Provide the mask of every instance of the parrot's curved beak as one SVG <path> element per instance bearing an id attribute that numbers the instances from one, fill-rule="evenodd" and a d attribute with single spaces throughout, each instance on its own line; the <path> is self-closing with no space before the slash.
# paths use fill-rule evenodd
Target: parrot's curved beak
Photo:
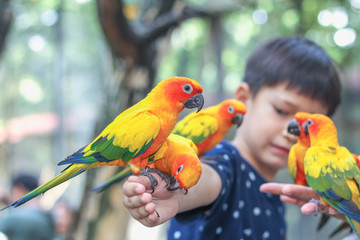
<path id="1" fill-rule="evenodd" d="M 197 112 L 199 112 L 202 108 L 204 104 L 204 98 L 202 94 L 200 93 L 198 93 L 185 102 L 184 105 L 187 108 L 197 108 Z"/>
<path id="2" fill-rule="evenodd" d="M 300 128 L 298 122 L 297 123 L 296 119 L 292 119 L 289 124 L 288 127 L 287 131 L 289 131 L 287 132 L 296 136 L 300 136 Z"/>
<path id="3" fill-rule="evenodd" d="M 239 113 L 235 115 L 232 119 L 232 123 L 235 124 L 236 124 L 237 128 L 241 126 L 244 116 L 244 115 Z"/>

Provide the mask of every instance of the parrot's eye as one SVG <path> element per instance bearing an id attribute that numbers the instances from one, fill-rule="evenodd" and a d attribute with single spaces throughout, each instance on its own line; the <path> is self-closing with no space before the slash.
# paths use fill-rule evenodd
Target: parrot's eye
<path id="1" fill-rule="evenodd" d="M 308 119 L 307 124 L 307 126 L 309 126 L 313 125 L 313 121 L 310 119 Z"/>
<path id="2" fill-rule="evenodd" d="M 189 94 L 193 91 L 193 87 L 189 84 L 186 84 L 182 86 L 183 91 L 188 94 Z"/>
<path id="3" fill-rule="evenodd" d="M 178 174 L 182 171 L 183 167 L 183 165 L 180 165 L 177 170 L 176 174 Z"/>
<path id="4" fill-rule="evenodd" d="M 231 114 L 233 114 L 235 111 L 233 106 L 229 106 L 228 108 L 228 112 Z"/>

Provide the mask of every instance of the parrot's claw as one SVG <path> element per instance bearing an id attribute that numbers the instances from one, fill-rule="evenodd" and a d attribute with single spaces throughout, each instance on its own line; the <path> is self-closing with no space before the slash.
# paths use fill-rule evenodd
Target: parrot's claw
<path id="1" fill-rule="evenodd" d="M 323 207 L 323 205 L 321 201 L 313 198 L 308 202 L 314 202 L 315 204 L 315 215 L 320 212 L 319 210 L 319 206 Z"/>
<path id="2" fill-rule="evenodd" d="M 143 169 L 140 171 L 140 175 L 148 177 L 151 183 L 152 192 L 156 191 L 155 190 L 155 188 L 158 184 L 158 182 L 156 178 L 146 169 Z"/>
<path id="3" fill-rule="evenodd" d="M 166 187 L 170 185 L 171 184 L 170 179 L 170 177 L 166 174 L 158 170 L 153 168 L 148 168 L 148 167 L 146 168 L 141 170 L 140 175 L 142 175 L 148 177 L 151 183 L 151 187 L 154 193 L 155 189 L 155 188 L 158 184 L 158 183 L 157 179 L 150 173 L 157 173 L 166 183 Z"/>
<path id="4" fill-rule="evenodd" d="M 180 187 L 175 177 L 174 177 L 172 178 L 171 178 L 169 187 L 166 189 L 169 191 L 174 191 L 179 189 L 183 189 L 183 188 Z M 185 196 L 188 192 L 188 190 L 186 189 L 183 190 L 185 190 Z"/>
<path id="5" fill-rule="evenodd" d="M 162 179 L 163 180 L 166 182 L 166 186 L 170 186 L 168 185 L 171 184 L 170 179 L 170 177 L 166 174 L 154 168 L 147 168 L 146 171 L 148 171 L 150 173 L 155 173 L 159 175 Z"/>
<path id="6" fill-rule="evenodd" d="M 181 188 L 179 187 L 181 186 L 179 186 L 177 181 L 176 178 L 175 179 L 174 177 L 170 179 L 170 183 L 168 188 L 166 189 L 169 191 L 174 191 Z"/>

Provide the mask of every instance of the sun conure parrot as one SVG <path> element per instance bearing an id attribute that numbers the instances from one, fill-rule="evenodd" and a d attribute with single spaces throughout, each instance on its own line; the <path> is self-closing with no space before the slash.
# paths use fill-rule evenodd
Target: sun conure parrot
<path id="1" fill-rule="evenodd" d="M 178 119 L 180 112 L 185 108 L 198 108 L 198 112 L 202 107 L 204 102 L 201 85 L 194 80 L 183 77 L 173 77 L 159 82 L 144 99 L 121 113 L 89 144 L 71 155 L 59 163 L 59 165 L 67 164 L 71 164 L 58 175 L 48 182 L 40 186 L 23 197 L 6 207 L 12 206 L 16 207 L 44 192 L 77 175 L 89 169 L 106 165 L 117 165 L 124 166 L 128 165 L 134 174 L 139 174 L 141 169 L 147 165 L 148 157 L 156 152 L 162 145 L 170 134 Z"/>
<path id="2" fill-rule="evenodd" d="M 289 173 L 292 178 L 297 185 L 308 186 L 305 175 L 304 170 L 304 159 L 306 152 L 310 146 L 310 138 L 307 129 L 307 120 L 311 115 L 310 113 L 300 112 L 295 115 L 296 119 L 295 118 L 289 123 L 288 128 L 288 132 L 297 136 L 298 138 L 297 143 L 292 146 L 289 153 L 288 160 L 288 165 Z M 321 230 L 325 225 L 330 218 L 327 214 L 322 214 L 318 225 L 316 230 Z M 348 227 L 351 228 L 346 222 L 338 226 L 328 237 L 332 237 L 342 230 Z M 359 167 L 360 162 L 358 156 L 354 154 L 352 154 L 356 161 Z"/>
<path id="3" fill-rule="evenodd" d="M 200 161 L 197 155 L 198 151 L 196 145 L 190 140 L 175 134 L 170 134 L 160 149 L 149 157 L 148 166 L 142 173 L 151 179 L 153 177 L 149 173 L 154 172 L 158 173 L 167 181 L 169 190 L 175 190 L 179 188 L 188 189 L 195 185 L 198 181 L 201 175 L 202 169 Z M 100 192 L 103 191 L 115 183 L 119 182 L 132 174 L 132 173 L 129 167 L 125 167 L 125 168 L 101 185 L 91 190 Z M 177 182 L 178 186 L 174 186 Z M 167 178 L 171 177 L 171 179 Z"/>
<path id="4" fill-rule="evenodd" d="M 246 106 L 240 101 L 233 99 L 227 99 L 216 105 L 204 109 L 198 114 L 191 113 L 178 122 L 174 128 L 173 133 L 183 136 L 192 140 L 197 146 L 199 153 L 198 155 L 201 156 L 216 146 L 225 136 L 232 126 L 236 125 L 238 127 L 241 125 L 243 117 L 246 112 Z"/>
<path id="5" fill-rule="evenodd" d="M 310 146 L 305 155 L 304 162 L 304 169 L 306 178 L 308 185 L 318 193 L 323 204 L 329 205 L 338 211 L 344 213 L 350 225 L 359 237 L 360 229 L 360 193 L 359 189 L 360 179 L 360 171 L 358 167 L 357 162 L 347 148 L 340 146 L 338 142 L 336 127 L 330 118 L 321 114 L 311 114 L 310 116 L 297 114 L 294 119 L 301 121 L 306 121 L 306 126 L 310 139 Z M 302 116 L 306 116 L 306 119 L 301 119 Z"/>
<path id="6" fill-rule="evenodd" d="M 297 141 L 290 149 L 288 157 L 288 167 L 289 173 L 292 178 L 297 185 L 308 186 L 305 175 L 304 170 L 304 158 L 306 152 L 310 146 L 310 138 L 309 138 L 306 126 L 306 119 L 304 122 L 300 119 L 297 120 L 293 119 L 288 126 L 288 133 L 298 136 Z M 299 129 L 292 127 L 293 125 L 298 126 Z M 291 132 L 295 130 L 297 132 Z"/>
<path id="7" fill-rule="evenodd" d="M 180 135 L 192 140 L 196 144 L 198 151 L 198 157 L 202 156 L 203 154 L 216 146 L 221 141 L 232 126 L 237 125 L 238 128 L 241 125 L 243 117 L 246 112 L 246 106 L 240 101 L 233 99 L 227 99 L 216 105 L 205 108 L 196 114 L 191 113 L 177 123 L 173 131 L 174 134 Z M 132 174 L 128 169 L 123 169 L 109 180 L 103 184 L 91 190 L 100 192 L 106 189 L 115 183 L 119 182 Z"/>

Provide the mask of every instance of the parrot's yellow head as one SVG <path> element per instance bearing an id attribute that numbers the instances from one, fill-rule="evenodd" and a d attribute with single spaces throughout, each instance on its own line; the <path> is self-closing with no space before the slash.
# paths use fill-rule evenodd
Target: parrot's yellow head
<path id="1" fill-rule="evenodd" d="M 172 171 L 171 175 L 175 177 L 178 182 L 180 187 L 184 189 L 188 189 L 192 187 L 197 183 L 200 178 L 202 171 L 202 167 L 199 159 L 196 154 L 181 154 L 176 156 L 175 156 L 173 164 Z"/>
<path id="2" fill-rule="evenodd" d="M 298 141 L 302 143 L 301 144 L 305 146 L 310 147 L 310 139 L 307 127 L 307 122 L 308 118 L 312 115 L 309 113 L 303 112 L 299 112 L 297 113 L 296 113 L 293 120 L 291 120 L 288 126 L 288 133 L 298 136 Z"/>
<path id="3" fill-rule="evenodd" d="M 314 146 L 320 141 L 325 142 L 326 140 L 329 144 L 329 141 L 337 144 L 337 133 L 336 128 L 332 120 L 328 116 L 321 114 L 313 114 L 301 112 L 296 113 L 294 118 L 296 121 L 290 122 L 288 129 L 289 132 L 293 134 L 302 137 L 301 133 L 305 135 L 304 139 L 308 139 L 306 140 L 309 141 L 309 145 Z"/>
<path id="4" fill-rule="evenodd" d="M 337 133 L 336 128 L 333 122 L 328 116 L 321 114 L 311 114 L 308 118 L 306 123 L 307 127 L 310 137 L 311 144 L 313 144 L 313 141 L 318 139 L 323 140 L 327 140 L 331 139 L 332 140 L 336 139 L 337 142 Z"/>
<path id="5" fill-rule="evenodd" d="M 219 116 L 223 119 L 225 124 L 228 124 L 232 126 L 234 123 L 238 128 L 241 124 L 244 116 L 246 112 L 246 107 L 244 103 L 238 100 L 234 99 L 228 99 L 226 100 L 225 100 L 219 104 Z"/>
<path id="6" fill-rule="evenodd" d="M 162 81 L 153 89 L 149 95 L 154 96 L 154 100 L 158 101 L 161 100 L 161 105 L 169 105 L 173 108 L 178 108 L 179 111 L 183 110 L 185 106 L 185 108 L 197 108 L 199 112 L 204 104 L 204 99 L 202 94 L 203 90 L 201 85 L 197 82 L 195 80 L 184 77 L 172 77 Z"/>

